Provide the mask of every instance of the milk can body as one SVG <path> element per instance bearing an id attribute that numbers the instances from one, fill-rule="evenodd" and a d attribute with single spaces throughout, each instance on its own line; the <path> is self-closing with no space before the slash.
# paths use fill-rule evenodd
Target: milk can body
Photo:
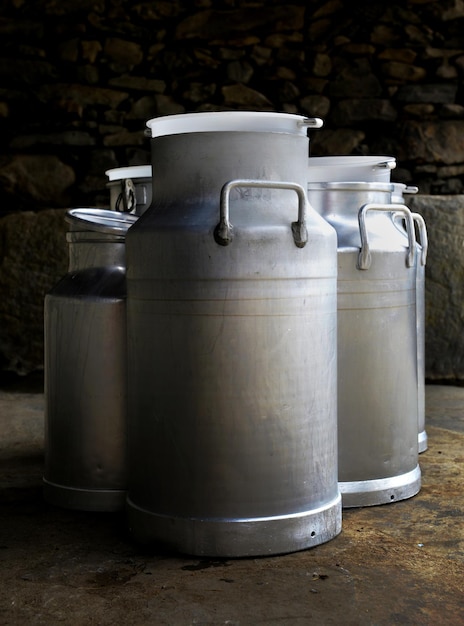
<path id="1" fill-rule="evenodd" d="M 336 229 L 338 236 L 338 421 L 339 479 L 344 507 L 384 504 L 413 496 L 419 491 L 421 475 L 418 460 L 418 408 L 416 302 L 416 247 L 410 211 L 405 206 L 391 204 L 392 185 L 385 183 L 329 183 L 308 184 L 308 197 L 313 205 Z M 408 235 L 397 228 L 393 218 L 393 206 L 408 222 Z"/>
<path id="2" fill-rule="evenodd" d="M 420 237 L 419 243 L 418 258 L 416 266 L 416 314 L 417 348 L 418 388 L 418 447 L 419 453 L 425 452 L 428 447 L 428 438 L 425 425 L 425 269 L 427 254 L 427 233 L 425 221 L 421 215 L 417 213 L 412 213 L 413 219 L 417 224 Z"/>
<path id="3" fill-rule="evenodd" d="M 47 501 L 66 508 L 96 511 L 114 511 L 124 507 L 127 480 L 126 427 L 126 313 L 125 250 L 124 235 L 97 232 L 97 226 L 73 215 L 67 236 L 69 255 L 69 271 L 46 296 L 44 305 L 45 357 L 45 455 L 44 496 Z M 95 210 L 99 215 L 110 212 Z"/>
<path id="4" fill-rule="evenodd" d="M 153 204 L 127 235 L 128 285 L 129 462 L 128 516 L 133 538 L 143 542 L 162 541 L 185 553 L 213 556 L 239 556 L 283 553 L 311 547 L 334 537 L 341 530 L 341 505 L 337 479 L 336 425 L 336 238 L 334 230 L 306 205 L 305 172 L 299 164 L 308 152 L 307 137 L 302 133 L 249 130 L 261 114 L 220 114 L 218 128 L 208 127 L 209 117 L 195 120 L 195 131 L 158 137 L 159 127 L 152 127 L 153 194 Z M 292 181 L 287 189 L 273 188 L 272 182 Z M 238 130 L 220 130 L 231 122 Z"/>
<path id="5" fill-rule="evenodd" d="M 425 222 L 422 216 L 417 213 L 413 213 L 413 218 L 417 225 L 417 231 L 419 235 L 418 242 L 418 250 L 419 256 L 416 266 L 416 317 L 417 339 L 418 393 L 418 445 L 419 453 L 426 452 L 428 445 L 428 438 L 425 426 L 425 269 L 428 246 L 427 231 Z M 406 196 L 417 193 L 418 188 L 414 186 L 409 186 L 399 183 L 394 183 L 393 201 L 399 203 L 403 203 L 407 204 Z M 396 222 L 399 227 L 404 227 L 404 222 L 400 215 Z"/>

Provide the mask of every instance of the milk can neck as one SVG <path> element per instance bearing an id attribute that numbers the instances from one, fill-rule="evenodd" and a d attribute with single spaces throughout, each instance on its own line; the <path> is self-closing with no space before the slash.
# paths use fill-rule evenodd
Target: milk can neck
<path id="1" fill-rule="evenodd" d="M 339 216 L 349 220 L 354 220 L 357 222 L 359 210 L 363 205 L 372 203 L 381 204 L 388 204 L 392 203 L 394 185 L 390 183 L 375 183 L 357 182 L 353 182 L 331 182 L 309 183 L 307 187 L 309 200 L 318 213 L 327 218 L 331 216 Z M 389 219 L 387 215 L 382 215 L 380 219 Z"/>
<path id="2" fill-rule="evenodd" d="M 192 133 L 161 137 L 152 140 L 153 190 L 154 204 L 173 205 L 181 201 L 185 206 L 200 203 L 217 203 L 220 191 L 225 184 L 236 179 L 249 179 L 273 181 L 290 181 L 306 187 L 306 163 L 310 140 L 305 136 L 298 136 L 282 133 L 236 132 L 208 132 L 206 133 Z"/>
<path id="3" fill-rule="evenodd" d="M 107 240 L 101 236 L 89 231 L 89 232 L 67 232 L 69 265 L 68 263 L 68 271 L 70 272 L 94 268 L 98 268 L 125 267 L 125 237 L 108 236 Z"/>

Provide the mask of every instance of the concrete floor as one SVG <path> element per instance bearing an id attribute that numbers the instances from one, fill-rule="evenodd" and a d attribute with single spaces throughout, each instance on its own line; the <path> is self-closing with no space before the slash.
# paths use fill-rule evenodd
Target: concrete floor
<path id="1" fill-rule="evenodd" d="M 464 388 L 433 385 L 426 388 L 428 450 L 420 456 L 423 486 L 419 494 L 409 500 L 378 507 L 344 510 L 342 533 L 330 542 L 312 549 L 284 556 L 233 560 L 188 558 L 160 550 L 146 552 L 128 540 L 124 514 L 98 514 L 63 510 L 44 503 L 42 496 L 44 400 L 40 381 L 30 388 L 23 384 L 5 384 L 0 392 L 0 617 L 1 625 L 47 624 L 108 625 L 130 624 L 179 625 L 205 624 L 254 625 L 281 624 L 287 626 L 304 624 L 349 626 L 407 624 L 439 626 L 464 624 Z"/>

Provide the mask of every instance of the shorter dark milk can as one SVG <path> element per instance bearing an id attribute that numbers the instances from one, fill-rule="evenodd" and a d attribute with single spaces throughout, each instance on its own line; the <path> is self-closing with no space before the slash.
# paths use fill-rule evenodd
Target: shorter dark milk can
<path id="1" fill-rule="evenodd" d="M 105 210 L 89 209 L 68 209 L 66 218 L 70 225 L 67 234 L 69 254 L 69 271 L 46 296 L 44 305 L 45 361 L 45 454 L 44 497 L 49 502 L 66 508 L 96 511 L 112 511 L 122 508 L 125 500 L 126 483 L 126 324 L 125 233 L 138 217 Z"/>

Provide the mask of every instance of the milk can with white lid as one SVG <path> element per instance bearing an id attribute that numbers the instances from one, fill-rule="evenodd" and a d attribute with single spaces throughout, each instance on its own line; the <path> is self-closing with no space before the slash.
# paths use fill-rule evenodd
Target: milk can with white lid
<path id="1" fill-rule="evenodd" d="M 126 242 L 128 291 L 129 482 L 127 502 L 129 525 L 133 538 L 144 543 L 161 541 L 184 553 L 209 556 L 241 556 L 275 554 L 305 549 L 329 540 L 341 531 L 341 502 L 337 478 L 336 353 L 336 232 L 308 205 L 306 191 L 307 127 L 319 125 L 319 121 L 288 114 L 247 112 L 220 112 L 178 115 L 150 120 L 153 172 L 153 203 L 128 233 Z"/>
<path id="2" fill-rule="evenodd" d="M 337 230 L 338 240 L 338 452 L 340 488 L 344 507 L 352 507 L 385 504 L 413 496 L 420 490 L 421 474 L 418 459 L 418 380 L 416 314 L 416 265 L 418 261 L 412 214 L 405 205 L 391 203 L 393 184 L 384 182 L 346 182 L 308 183 L 308 196 L 312 205 Z M 406 230 L 398 229 L 395 219 L 399 214 L 405 222 Z"/>
<path id="3" fill-rule="evenodd" d="M 68 272 L 46 296 L 44 305 L 45 363 L 45 453 L 44 498 L 51 503 L 71 509 L 97 511 L 114 511 L 124 507 L 127 484 L 126 391 L 126 330 L 125 233 L 137 218 L 132 215 L 123 215 L 107 210 L 83 208 L 67 210 L 69 263 Z"/>
<path id="4" fill-rule="evenodd" d="M 428 240 L 426 224 L 422 216 L 417 213 L 412 213 L 418 235 L 419 257 L 416 266 L 416 312 L 417 346 L 418 388 L 418 445 L 419 453 L 425 452 L 428 447 L 428 438 L 425 426 L 425 268 L 428 249 Z M 394 189 L 392 198 L 393 202 L 408 204 L 407 197 L 418 192 L 418 187 L 394 182 Z M 399 227 L 404 229 L 404 221 L 399 214 L 396 222 Z"/>
<path id="5" fill-rule="evenodd" d="M 140 215 L 150 206 L 152 195 L 152 169 L 151 165 L 144 165 L 140 166 L 132 166 L 110 169 L 105 172 L 109 180 L 107 186 L 110 192 L 110 209 L 122 212 Z"/>

